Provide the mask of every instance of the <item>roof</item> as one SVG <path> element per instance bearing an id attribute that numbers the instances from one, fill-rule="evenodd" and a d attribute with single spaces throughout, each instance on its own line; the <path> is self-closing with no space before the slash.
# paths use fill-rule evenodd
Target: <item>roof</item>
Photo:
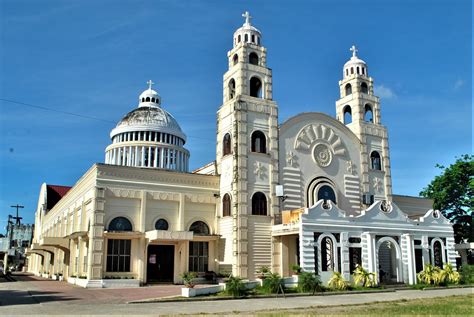
<path id="1" fill-rule="evenodd" d="M 66 195 L 66 194 L 72 187 L 68 186 L 54 185 L 47 185 L 47 191 L 46 195 L 47 199 L 47 203 L 46 210 L 50 210 L 51 209 L 58 203 L 60 199 Z"/>

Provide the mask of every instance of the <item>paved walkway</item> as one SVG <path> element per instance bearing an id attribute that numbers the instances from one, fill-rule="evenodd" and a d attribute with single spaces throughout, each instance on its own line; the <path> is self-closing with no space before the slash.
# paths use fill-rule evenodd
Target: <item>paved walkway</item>
<path id="1" fill-rule="evenodd" d="M 372 294 L 350 294 L 344 295 L 277 298 L 269 298 L 191 302 L 177 302 L 134 304 L 125 304 L 126 301 L 155 297 L 166 296 L 180 289 L 180 286 L 168 285 L 146 287 L 138 289 L 85 289 L 73 286 L 65 283 L 30 277 L 19 277 L 17 282 L 10 282 L 0 283 L 0 316 L 17 315 L 55 315 L 141 315 L 219 313 L 224 314 L 239 312 L 248 313 L 261 310 L 294 309 L 315 306 L 323 306 L 361 304 L 377 301 L 389 301 L 407 299 L 426 298 L 473 294 L 474 288 L 452 289 L 443 289 L 424 291 L 410 290 Z"/>

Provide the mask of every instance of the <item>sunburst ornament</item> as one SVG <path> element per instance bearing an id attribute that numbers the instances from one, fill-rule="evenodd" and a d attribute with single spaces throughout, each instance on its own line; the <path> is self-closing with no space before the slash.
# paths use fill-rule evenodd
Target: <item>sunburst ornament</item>
<path id="1" fill-rule="evenodd" d="M 297 135 L 295 142 L 294 148 L 299 151 L 304 152 L 310 152 L 312 155 L 315 162 L 322 167 L 328 167 L 332 163 L 334 156 L 343 156 L 347 153 L 343 142 L 339 136 L 328 126 L 321 124 L 309 124 L 302 128 Z"/>

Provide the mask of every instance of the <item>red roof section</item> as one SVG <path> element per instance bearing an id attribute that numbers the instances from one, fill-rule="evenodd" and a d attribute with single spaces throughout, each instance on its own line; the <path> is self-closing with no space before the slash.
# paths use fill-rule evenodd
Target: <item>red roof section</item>
<path id="1" fill-rule="evenodd" d="M 66 195 L 66 194 L 72 187 L 68 186 L 54 185 L 47 185 L 47 194 L 46 192 L 47 198 L 47 205 L 46 209 L 49 211 L 51 209 L 57 204 L 62 197 Z"/>

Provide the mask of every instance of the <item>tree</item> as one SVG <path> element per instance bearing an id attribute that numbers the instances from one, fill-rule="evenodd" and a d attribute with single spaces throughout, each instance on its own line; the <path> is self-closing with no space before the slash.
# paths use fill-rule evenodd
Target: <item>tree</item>
<path id="1" fill-rule="evenodd" d="M 457 161 L 448 167 L 437 164 L 436 166 L 442 170 L 442 174 L 435 177 L 430 184 L 421 191 L 420 195 L 424 197 L 433 199 L 434 203 L 433 208 L 441 211 L 445 217 L 452 221 L 454 230 L 455 238 L 457 243 L 464 239 L 474 243 L 474 238 L 472 225 L 473 221 L 474 191 L 474 155 L 465 154 L 455 160 Z"/>

